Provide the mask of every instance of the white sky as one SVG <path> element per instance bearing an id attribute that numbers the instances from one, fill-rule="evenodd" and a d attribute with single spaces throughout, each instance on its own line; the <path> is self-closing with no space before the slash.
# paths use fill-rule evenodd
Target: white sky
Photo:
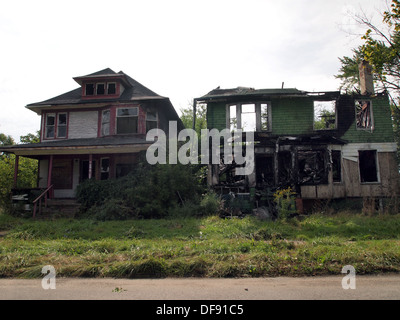
<path id="1" fill-rule="evenodd" d="M 25 108 L 27 104 L 48 99 L 78 87 L 72 77 L 93 73 L 108 67 L 117 72 L 121 70 L 160 95 L 169 97 L 176 110 L 188 107 L 194 98 L 202 96 L 218 86 L 225 88 L 244 86 L 257 88 L 280 88 L 284 81 L 285 87 L 311 91 L 329 91 L 338 89 L 339 81 L 334 78 L 340 66 L 338 57 L 352 54 L 350 50 L 361 43 L 360 36 L 350 35 L 363 33 L 348 16 L 348 12 L 360 12 L 361 8 L 378 23 L 382 20 L 379 14 L 385 6 L 387 0 L 248 0 L 244 1 L 228 0 L 140 0 L 95 0 L 46 1 L 42 0 L 0 0 L 0 132 L 13 136 L 17 142 L 20 136 L 36 132 L 39 128 L 39 116 Z"/>

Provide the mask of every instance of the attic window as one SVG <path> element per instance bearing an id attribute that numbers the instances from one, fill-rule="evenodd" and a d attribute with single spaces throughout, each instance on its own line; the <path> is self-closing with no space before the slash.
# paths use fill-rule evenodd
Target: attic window
<path id="1" fill-rule="evenodd" d="M 85 87 L 85 92 L 86 96 L 90 96 L 94 95 L 94 84 L 90 83 L 92 84 L 86 84 Z"/>
<path id="2" fill-rule="evenodd" d="M 356 123 L 357 129 L 364 129 L 371 130 L 373 129 L 373 125 L 372 110 L 371 101 L 366 101 L 356 100 L 355 103 L 356 119 Z"/>
<path id="3" fill-rule="evenodd" d="M 103 83 L 99 83 L 97 84 L 96 85 L 96 95 L 104 95 L 105 93 L 105 84 Z"/>
<path id="4" fill-rule="evenodd" d="M 330 101 L 314 101 L 314 130 L 329 130 L 336 129 L 336 100 Z"/>
<path id="5" fill-rule="evenodd" d="M 108 83 L 107 86 L 107 94 L 112 95 L 112 94 L 116 94 L 116 83 Z"/>

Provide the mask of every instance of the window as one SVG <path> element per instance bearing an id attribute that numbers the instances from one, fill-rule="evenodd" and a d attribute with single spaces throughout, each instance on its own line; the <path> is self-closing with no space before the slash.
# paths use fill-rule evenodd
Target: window
<path id="1" fill-rule="evenodd" d="M 45 133 L 45 137 L 48 138 L 54 138 L 55 134 L 55 114 L 47 114 L 46 116 Z"/>
<path id="2" fill-rule="evenodd" d="M 256 131 L 256 115 L 255 104 L 242 104 L 241 107 L 241 127 L 243 131 L 247 132 Z"/>
<path id="3" fill-rule="evenodd" d="M 377 155 L 377 154 L 376 150 L 362 150 L 364 151 L 359 151 L 359 161 L 360 179 L 361 183 L 376 182 L 378 182 Z"/>
<path id="4" fill-rule="evenodd" d="M 110 110 L 104 110 L 102 113 L 101 133 L 102 136 L 106 136 L 110 134 Z"/>
<path id="5" fill-rule="evenodd" d="M 364 129 L 371 130 L 373 129 L 373 125 L 372 110 L 371 101 L 365 101 L 357 100 L 356 102 L 355 100 L 356 121 L 356 125 L 357 129 Z"/>
<path id="6" fill-rule="evenodd" d="M 103 180 L 107 180 L 109 178 L 110 164 L 110 159 L 108 158 L 102 158 L 101 161 L 101 174 L 100 179 Z"/>
<path id="7" fill-rule="evenodd" d="M 157 128 L 158 121 L 157 117 L 157 113 L 155 112 L 147 112 L 146 115 L 146 134 L 149 130 Z"/>
<path id="8" fill-rule="evenodd" d="M 92 84 L 86 84 L 85 87 L 85 94 L 86 96 L 90 96 L 94 95 L 94 84 L 90 83 Z"/>
<path id="9" fill-rule="evenodd" d="M 341 151 L 339 150 L 333 150 L 331 151 L 332 163 L 332 169 L 333 181 L 334 183 L 338 183 L 342 182 L 342 178 L 341 161 Z"/>
<path id="10" fill-rule="evenodd" d="M 227 119 L 229 119 L 227 124 L 231 131 L 233 131 L 237 129 L 241 129 L 245 132 L 256 131 L 270 131 L 271 129 L 270 104 L 265 102 L 259 103 L 241 103 L 232 105 L 228 105 L 227 110 L 228 114 Z"/>
<path id="11" fill-rule="evenodd" d="M 299 150 L 297 154 L 298 160 L 298 180 L 299 184 L 312 185 L 324 184 L 328 183 L 328 169 L 325 163 L 325 150 Z"/>
<path id="12" fill-rule="evenodd" d="M 97 83 L 96 86 L 96 95 L 104 95 L 105 93 L 105 84 L 103 83 Z"/>
<path id="13" fill-rule="evenodd" d="M 336 129 L 336 100 L 330 101 L 314 101 L 314 130 L 327 130 Z"/>
<path id="14" fill-rule="evenodd" d="M 117 134 L 122 134 L 137 133 L 138 131 L 138 108 L 136 107 L 133 107 L 129 108 L 121 108 L 117 109 L 117 123 L 116 121 L 117 127 Z"/>
<path id="15" fill-rule="evenodd" d="M 65 113 L 60 113 L 58 114 L 57 129 L 57 138 L 66 138 L 67 136 L 67 114 Z"/>
<path id="16" fill-rule="evenodd" d="M 108 83 L 107 86 L 107 94 L 111 95 L 116 94 L 116 83 Z"/>

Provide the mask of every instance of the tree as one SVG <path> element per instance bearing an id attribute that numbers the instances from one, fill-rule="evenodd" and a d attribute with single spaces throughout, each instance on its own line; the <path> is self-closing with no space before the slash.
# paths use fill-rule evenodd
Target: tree
<path id="1" fill-rule="evenodd" d="M 0 206 L 5 207 L 9 202 L 12 190 L 14 186 L 15 157 L 14 154 L 2 154 L 0 157 Z M 18 173 L 17 188 L 33 188 L 37 186 L 37 177 L 38 169 L 37 160 L 23 157 L 19 157 Z M 0 145 L 13 145 L 16 143 L 11 136 L 0 133 Z M 20 140 L 26 143 L 36 141 L 37 135 L 29 134 L 26 136 L 21 136 Z"/>
<path id="2" fill-rule="evenodd" d="M 196 115 L 195 130 L 199 138 L 201 133 L 201 129 L 205 129 L 207 128 L 207 124 L 206 115 L 207 109 L 205 104 L 197 104 L 196 107 Z M 193 106 L 188 107 L 184 109 L 180 109 L 182 114 L 180 118 L 187 129 L 188 128 L 193 129 Z"/>
<path id="3" fill-rule="evenodd" d="M 399 108 L 400 86 L 400 0 L 392 0 L 391 6 L 388 10 L 383 12 L 383 27 L 379 27 L 373 24 L 371 20 L 367 18 L 365 14 L 361 15 L 357 15 L 353 18 L 366 29 L 365 34 L 362 36 L 363 44 L 353 50 L 353 56 L 340 58 L 341 66 L 339 73 L 336 77 L 342 80 L 342 88 L 348 91 L 352 91 L 359 83 L 358 64 L 363 60 L 368 61 L 372 68 L 375 83 L 378 90 L 386 90 L 393 105 L 397 110 Z"/>

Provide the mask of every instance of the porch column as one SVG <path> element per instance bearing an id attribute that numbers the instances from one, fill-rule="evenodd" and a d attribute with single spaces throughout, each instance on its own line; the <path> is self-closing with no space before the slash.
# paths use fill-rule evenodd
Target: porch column
<path id="1" fill-rule="evenodd" d="M 19 157 L 17 154 L 15 158 L 14 175 L 14 188 L 18 187 L 17 186 L 18 168 L 19 170 Z"/>
<path id="2" fill-rule="evenodd" d="M 52 175 L 53 159 L 53 155 L 50 155 L 49 159 L 48 170 L 48 177 L 47 188 L 51 186 L 52 182 Z M 52 190 L 49 194 L 51 199 L 52 197 L 53 199 L 53 191 Z"/>
<path id="3" fill-rule="evenodd" d="M 93 156 L 91 153 L 89 156 L 89 166 L 88 171 L 89 169 L 88 175 L 88 179 L 91 179 L 92 177 L 92 166 Z"/>

